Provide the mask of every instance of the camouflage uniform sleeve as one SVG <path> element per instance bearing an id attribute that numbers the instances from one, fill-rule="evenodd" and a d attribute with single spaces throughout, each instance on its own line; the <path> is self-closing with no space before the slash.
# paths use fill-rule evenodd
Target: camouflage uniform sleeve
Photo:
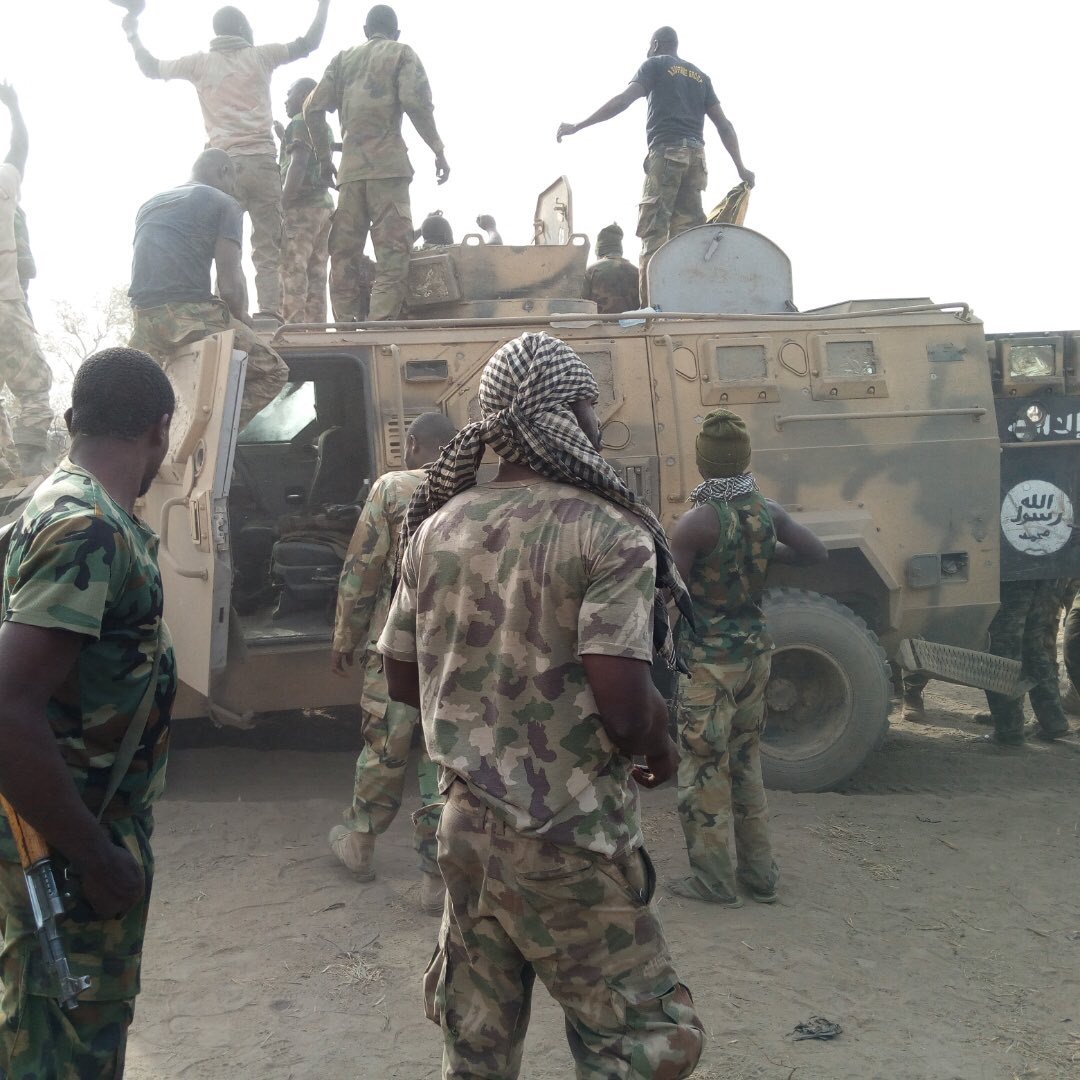
<path id="1" fill-rule="evenodd" d="M 402 558 L 400 582 L 394 596 L 386 623 L 378 642 L 377 649 L 382 655 L 407 663 L 418 663 L 417 640 L 417 593 L 419 545 L 424 533 L 422 529 L 413 537 Z"/>
<path id="2" fill-rule="evenodd" d="M 401 104 L 417 132 L 435 154 L 444 151 L 444 145 L 436 129 L 431 89 L 426 72 L 417 54 L 411 48 L 405 47 L 398 71 L 398 93 Z"/>
<path id="3" fill-rule="evenodd" d="M 328 124 L 312 125 L 310 113 L 317 112 L 335 112 L 341 109 L 342 99 L 341 53 L 329 64 L 321 80 L 305 102 L 303 108 L 303 116 L 313 140 L 313 146 L 318 162 L 324 162 L 331 159 L 332 151 L 331 133 Z"/>
<path id="4" fill-rule="evenodd" d="M 167 80 L 174 79 L 181 79 L 193 82 L 199 79 L 205 71 L 206 53 L 196 53 L 173 60 L 159 60 L 158 67 L 160 78 Z"/>
<path id="5" fill-rule="evenodd" d="M 655 552 L 651 537 L 641 527 L 624 519 L 609 521 L 598 530 L 590 551 L 584 553 L 588 585 L 578 616 L 578 655 L 598 654 L 652 661 L 653 655 L 652 632 L 656 574 Z"/>
<path id="6" fill-rule="evenodd" d="M 384 477 L 376 481 L 361 512 L 344 562 L 338 590 L 333 649 L 340 652 L 351 653 L 358 647 L 363 649 L 370 639 L 372 617 L 377 600 L 380 584 L 386 574 L 394 572 L 387 559 L 394 548 L 391 514 L 392 495 L 390 482 Z"/>
<path id="7" fill-rule="evenodd" d="M 261 62 L 268 72 L 273 70 L 277 67 L 307 55 L 307 51 L 301 51 L 306 43 L 302 39 L 298 39 L 288 44 L 274 43 L 255 47 Z"/>
<path id="8" fill-rule="evenodd" d="M 115 591 L 126 575 L 130 554 L 121 535 L 104 519 L 92 514 L 69 516 L 49 522 L 31 533 L 15 536 L 7 562 L 5 620 L 50 629 L 60 629 L 96 639 L 100 639 L 106 607 L 115 599 Z"/>

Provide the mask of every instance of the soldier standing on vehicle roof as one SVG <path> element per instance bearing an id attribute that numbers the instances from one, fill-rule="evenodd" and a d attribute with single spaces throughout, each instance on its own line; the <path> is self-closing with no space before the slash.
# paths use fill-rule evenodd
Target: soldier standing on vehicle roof
<path id="1" fill-rule="evenodd" d="M 353 802 L 344 814 L 345 824 L 336 826 L 330 831 L 329 844 L 342 863 L 362 881 L 373 880 L 376 837 L 390 826 L 401 805 L 410 750 L 420 719 L 415 707 L 389 700 L 382 659 L 375 648 L 390 609 L 396 569 L 399 563 L 401 526 L 411 497 L 426 475 L 425 468 L 457 434 L 453 423 L 440 412 L 426 412 L 412 422 L 407 432 L 405 454 L 406 471 L 384 473 L 373 485 L 361 513 L 343 567 L 338 595 L 331 665 L 334 673 L 343 677 L 359 648 L 363 682 L 360 701 L 364 747 L 356 763 Z M 428 914 L 442 914 L 444 888 L 437 862 L 436 829 L 443 802 L 434 765 L 422 746 L 417 765 L 421 807 L 414 816 L 416 848 L 422 873 L 421 906 Z"/>
<path id="2" fill-rule="evenodd" d="M 163 597 L 155 533 L 134 515 L 135 501 L 146 493 L 167 452 L 175 397 L 168 379 L 145 353 L 116 347 L 88 357 L 76 371 L 66 422 L 73 439 L 69 456 L 35 491 L 12 534 L 6 559 L 0 645 L 0 793 L 45 838 L 74 898 L 57 924 L 73 976 L 90 978 L 73 1011 L 64 1012 L 54 998 L 58 991 L 36 952 L 35 924 L 7 817 L 0 815 L 0 1074 L 14 1080 L 118 1080 L 123 1074 L 125 1045 L 139 987 L 142 947 L 153 876 L 152 805 L 163 790 L 176 672 L 168 632 L 162 620 Z M 128 755 L 121 746 L 130 730 L 135 743 Z"/>
<path id="3" fill-rule="evenodd" d="M 448 891 L 437 950 L 424 978 L 427 1013 L 444 1030 L 443 1077 L 518 1077 L 536 975 L 562 1007 L 578 1077 L 687 1077 L 701 1056 L 704 1034 L 689 992 L 678 980 L 652 899 L 656 875 L 642 845 L 636 782 L 653 788 L 674 774 L 676 753 L 667 733 L 667 706 L 650 680 L 654 646 L 673 662 L 665 610 L 657 587 L 690 609 L 656 516 L 630 493 L 598 452 L 597 383 L 588 367 L 565 343 L 542 334 L 526 334 L 499 349 L 486 364 L 478 389 L 481 420 L 467 426 L 432 465 L 409 505 L 400 583 L 380 642 L 391 697 L 420 707 L 426 742 L 447 798 L 438 830 L 438 860 Z M 476 485 L 476 471 L 486 446 L 502 459 L 494 481 Z"/>
<path id="4" fill-rule="evenodd" d="M 19 475 L 30 476 L 41 471 L 53 414 L 49 394 L 52 383 L 52 373 L 41 350 L 35 328 L 27 310 L 25 294 L 19 275 L 16 217 L 21 184 L 28 154 L 29 138 L 14 89 L 6 83 L 0 83 L 0 101 L 9 111 L 11 122 L 11 139 L 8 153 L 0 167 L 0 384 L 6 385 L 18 402 L 20 411 L 13 433 L 0 427 L 0 485 Z"/>
<path id="5" fill-rule="evenodd" d="M 587 270 L 585 276 L 584 299 L 595 301 L 599 314 L 611 314 L 634 310 L 639 307 L 639 284 L 637 268 L 623 257 L 622 239 L 623 231 L 616 223 L 599 230 L 597 237 L 596 253 L 598 258 Z"/>
<path id="6" fill-rule="evenodd" d="M 129 294 L 134 312 L 134 328 L 129 344 L 148 353 L 163 367 L 175 348 L 226 330 L 234 330 L 234 348 L 249 354 L 239 421 L 240 430 L 277 395 L 289 376 L 286 364 L 276 352 L 259 342 L 252 330 L 241 263 L 243 210 L 232 196 L 235 169 L 231 157 L 220 149 L 207 149 L 196 159 L 189 182 L 156 196 L 143 205 L 137 214 Z M 211 266 L 216 270 L 218 297 L 211 292 Z"/>
<path id="7" fill-rule="evenodd" d="M 1000 587 L 1000 605 L 988 630 L 990 654 L 1021 661 L 1023 676 L 1035 681 L 1028 693 L 1038 726 L 1035 734 L 1040 740 L 1051 741 L 1069 733 L 1071 729 L 1062 705 L 1057 662 L 1057 636 L 1061 618 L 1064 592 L 1069 584 L 1068 579 L 1032 581 L 1002 581 Z M 1004 746 L 1020 746 L 1025 742 L 1023 696 L 1012 698 L 988 691 L 986 696 L 995 733 L 984 737 L 989 741 Z"/>
<path id="8" fill-rule="evenodd" d="M 417 131 L 434 153 L 437 182 L 442 185 L 450 175 L 443 144 L 436 128 L 430 85 L 421 61 L 410 47 L 400 43 L 397 17 L 392 8 L 379 4 L 369 10 L 364 27 L 367 43 L 339 53 L 329 65 L 319 85 L 304 105 L 304 113 L 313 134 L 316 153 L 326 177 L 332 169 L 329 144 L 319 134 L 325 111 L 338 111 L 343 135 L 343 152 L 337 173 L 339 198 L 330 233 L 330 294 L 336 322 L 361 322 L 361 257 L 370 232 L 378 270 L 367 317 L 374 321 L 397 318 L 404 302 L 413 235 L 409 191 L 413 171 L 401 133 L 402 113 L 407 114 Z"/>
<path id="9" fill-rule="evenodd" d="M 672 27 L 661 27 L 652 37 L 646 59 L 627 87 L 580 124 L 561 123 L 556 140 L 619 115 L 638 98 L 648 96 L 646 175 L 636 234 L 643 240 L 640 259 L 640 302 L 647 302 L 646 268 L 653 253 L 667 240 L 706 221 L 701 197 L 707 181 L 704 147 L 704 117 L 711 119 L 742 180 L 753 187 L 755 176 L 743 163 L 735 130 L 721 108 L 709 77 L 693 64 L 678 56 L 678 38 Z"/>
<path id="10" fill-rule="evenodd" d="M 679 518 L 672 536 L 672 549 L 693 601 L 694 625 L 681 624 L 680 645 L 686 645 L 690 678 L 680 680 L 676 710 L 681 755 L 678 770 L 678 807 L 693 875 L 670 885 L 675 894 L 728 907 L 743 906 L 735 886 L 738 879 L 757 903 L 775 903 L 778 873 L 768 834 L 768 807 L 761 774 L 760 739 L 765 723 L 765 691 L 770 672 L 772 643 L 760 605 L 770 561 L 810 565 L 827 560 L 827 550 L 815 535 L 761 495 L 749 470 L 751 449 L 744 421 L 735 414 L 719 408 L 706 416 L 696 440 L 697 464 L 704 482 L 689 495 L 694 507 Z M 727 833 L 733 818 L 738 870 L 732 866 Z"/>
<path id="11" fill-rule="evenodd" d="M 283 314 L 286 323 L 325 323 L 327 312 L 327 274 L 329 229 L 334 206 L 327 181 L 319 168 L 309 130 L 302 113 L 303 102 L 316 85 L 314 79 L 302 78 L 289 87 L 285 103 L 289 123 L 283 132 L 280 159 L 282 178 L 283 231 L 281 265 Z"/>
<path id="12" fill-rule="evenodd" d="M 243 13 L 233 6 L 222 7 L 213 17 L 214 36 L 209 50 L 169 61 L 156 59 L 142 44 L 138 35 L 138 3 L 123 19 L 123 26 L 142 73 L 152 79 L 182 79 L 194 83 L 202 109 L 209 146 L 226 151 L 233 160 L 236 172 L 235 197 L 252 219 L 252 255 L 256 271 L 256 289 L 260 314 L 281 317 L 280 255 L 282 232 L 282 188 L 272 131 L 273 121 L 270 93 L 271 76 L 276 68 L 310 55 L 321 44 L 330 0 L 318 0 L 317 13 L 306 34 L 288 44 L 253 45 L 253 30 Z"/>

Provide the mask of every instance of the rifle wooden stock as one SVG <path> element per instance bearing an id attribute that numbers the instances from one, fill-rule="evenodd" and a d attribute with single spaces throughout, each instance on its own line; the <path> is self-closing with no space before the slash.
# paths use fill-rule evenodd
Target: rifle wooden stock
<path id="1" fill-rule="evenodd" d="M 27 870 L 42 860 L 50 857 L 48 847 L 42 835 L 18 814 L 5 797 L 0 794 L 0 805 L 7 817 L 23 869 Z"/>

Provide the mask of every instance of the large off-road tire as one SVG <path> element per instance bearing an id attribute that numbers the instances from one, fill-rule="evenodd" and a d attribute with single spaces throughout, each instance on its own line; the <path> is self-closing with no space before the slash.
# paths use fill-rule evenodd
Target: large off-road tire
<path id="1" fill-rule="evenodd" d="M 801 590 L 775 589 L 766 593 L 764 609 L 769 631 L 776 645 L 766 695 L 768 718 L 761 748 L 764 781 L 769 787 L 798 792 L 831 790 L 849 778 L 882 740 L 887 729 L 890 698 L 889 672 L 885 654 L 875 634 L 849 609 L 827 596 Z"/>

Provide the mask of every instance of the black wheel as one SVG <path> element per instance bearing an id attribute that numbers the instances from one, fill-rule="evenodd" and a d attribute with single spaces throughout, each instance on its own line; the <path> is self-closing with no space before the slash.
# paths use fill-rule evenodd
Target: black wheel
<path id="1" fill-rule="evenodd" d="M 764 606 L 769 631 L 776 645 L 766 697 L 768 716 L 761 749 L 764 781 L 768 787 L 799 792 L 830 790 L 850 777 L 880 743 L 887 729 L 890 697 L 889 671 L 886 658 L 875 634 L 851 610 L 826 596 L 801 590 L 779 589 L 767 591 Z"/>

